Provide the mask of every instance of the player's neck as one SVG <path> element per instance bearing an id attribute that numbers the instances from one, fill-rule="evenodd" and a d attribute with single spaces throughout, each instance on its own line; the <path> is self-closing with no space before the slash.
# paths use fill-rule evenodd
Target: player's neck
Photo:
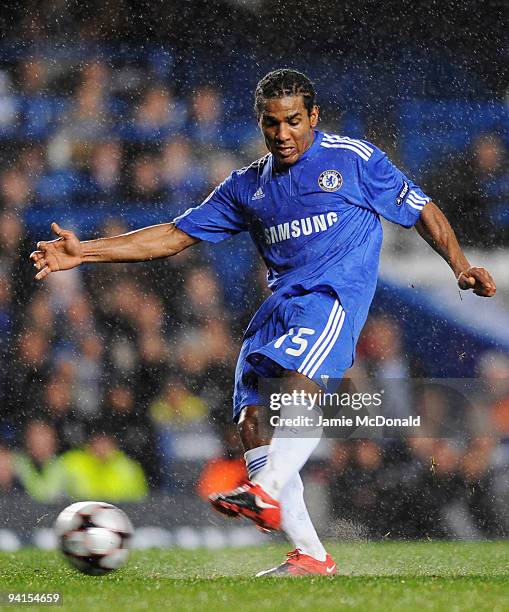
<path id="1" fill-rule="evenodd" d="M 314 131 L 312 129 L 310 139 L 305 149 L 294 163 L 290 165 L 284 165 L 278 164 L 277 159 L 273 156 L 274 163 L 273 164 L 273 169 L 274 173 L 279 174 L 286 172 L 299 163 L 304 156 L 312 146 L 315 141 L 316 136 Z"/>

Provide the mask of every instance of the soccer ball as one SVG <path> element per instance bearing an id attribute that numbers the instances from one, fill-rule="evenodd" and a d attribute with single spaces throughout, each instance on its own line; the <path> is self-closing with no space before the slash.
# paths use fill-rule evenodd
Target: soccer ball
<path id="1" fill-rule="evenodd" d="M 60 549 L 71 565 L 80 571 L 92 575 L 101 575 L 121 567 L 126 563 L 129 555 L 129 545 L 134 531 L 131 522 L 123 511 L 112 505 L 104 502 L 86 501 L 72 504 L 63 510 L 56 519 L 55 530 L 59 540 Z"/>

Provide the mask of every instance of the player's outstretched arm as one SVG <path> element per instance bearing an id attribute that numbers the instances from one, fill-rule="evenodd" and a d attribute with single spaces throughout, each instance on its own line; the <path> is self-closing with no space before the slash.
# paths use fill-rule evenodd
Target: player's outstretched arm
<path id="1" fill-rule="evenodd" d="M 53 272 L 70 269 L 87 262 L 105 263 L 112 262 L 137 262 L 162 258 L 174 255 L 199 241 L 180 230 L 172 223 L 159 224 L 117 236 L 86 241 L 80 241 L 72 231 L 60 228 L 57 223 L 52 223 L 51 228 L 58 238 L 51 241 L 42 241 L 37 243 L 37 249 L 29 256 L 38 271 L 35 278 L 41 280 Z"/>
<path id="2" fill-rule="evenodd" d="M 418 232 L 432 247 L 436 252 L 440 254 L 449 265 L 455 274 L 459 288 L 465 290 L 473 289 L 474 294 L 485 297 L 493 297 L 496 292 L 496 284 L 488 271 L 481 267 L 474 267 L 470 265 L 458 242 L 455 234 L 449 222 L 443 213 L 433 202 L 429 202 L 422 211 L 419 220 L 415 226 Z"/>

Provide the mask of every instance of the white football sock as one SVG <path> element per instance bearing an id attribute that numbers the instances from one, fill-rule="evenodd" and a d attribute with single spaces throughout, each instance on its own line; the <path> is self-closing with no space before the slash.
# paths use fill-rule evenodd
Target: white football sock
<path id="1" fill-rule="evenodd" d="M 325 561 L 326 557 L 326 551 L 319 539 L 310 517 L 305 503 L 303 494 L 304 488 L 300 475 L 296 473 L 285 486 L 280 497 L 280 501 L 282 516 L 282 528 L 294 547 L 300 549 L 303 553 L 312 557 L 320 561 Z"/>
<path id="2" fill-rule="evenodd" d="M 280 418 L 293 418 L 299 415 L 310 418 L 312 424 L 308 425 L 303 424 L 295 427 L 285 426 L 278 426 L 270 443 L 267 462 L 252 481 L 258 484 L 272 497 L 278 500 L 286 484 L 294 475 L 298 474 L 320 441 L 323 428 L 316 425 L 320 410 L 316 408 L 308 409 L 308 405 L 302 403 L 280 408 Z"/>
<path id="3" fill-rule="evenodd" d="M 303 484 L 300 476 L 297 472 L 286 484 L 281 494 L 280 499 L 282 518 L 282 528 L 294 547 L 300 549 L 303 553 L 321 561 L 326 561 L 326 552 L 318 537 L 310 518 L 303 498 Z M 244 454 L 250 481 L 266 464 L 269 446 L 265 445 L 248 451 Z"/>
<path id="4" fill-rule="evenodd" d="M 249 480 L 252 480 L 255 474 L 259 472 L 265 465 L 267 461 L 267 457 L 269 449 L 269 445 L 263 445 L 247 451 L 244 454 L 244 456 L 247 468 Z"/>

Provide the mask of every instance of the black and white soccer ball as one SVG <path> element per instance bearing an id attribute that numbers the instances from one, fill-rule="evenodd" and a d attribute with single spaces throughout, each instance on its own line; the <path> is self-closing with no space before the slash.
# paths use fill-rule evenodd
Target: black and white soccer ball
<path id="1" fill-rule="evenodd" d="M 59 542 L 60 549 L 72 566 L 84 573 L 92 575 L 101 575 L 121 567 L 127 562 L 129 555 L 129 547 L 134 531 L 132 524 L 125 513 L 118 508 L 106 502 L 86 501 L 72 504 L 63 510 L 56 519 L 55 529 Z"/>

